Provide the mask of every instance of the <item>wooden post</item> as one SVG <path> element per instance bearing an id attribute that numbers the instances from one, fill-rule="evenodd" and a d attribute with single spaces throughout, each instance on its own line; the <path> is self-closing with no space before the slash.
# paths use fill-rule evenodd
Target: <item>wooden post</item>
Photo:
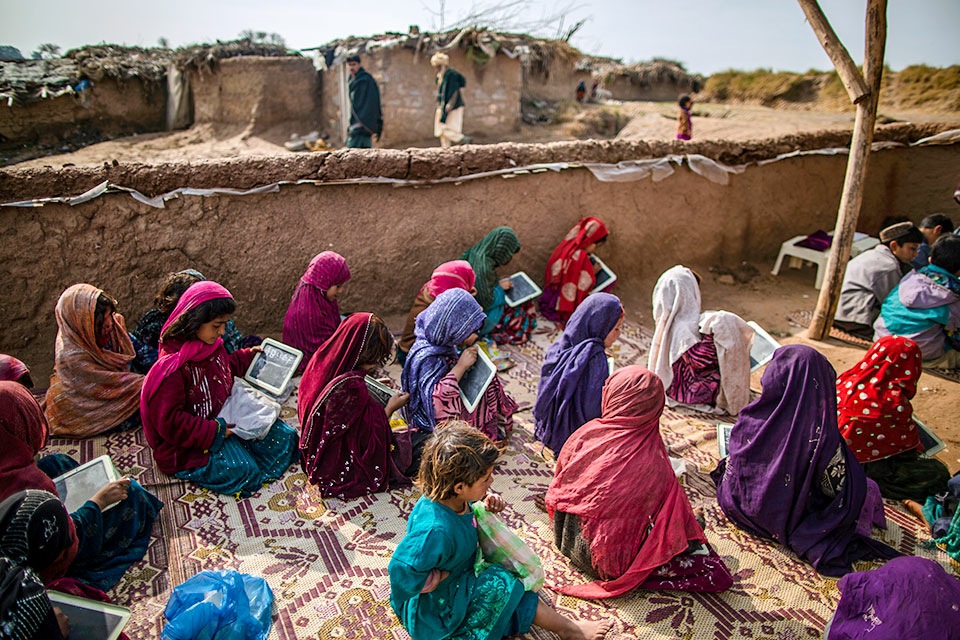
<path id="1" fill-rule="evenodd" d="M 840 295 L 846 264 L 849 259 L 864 191 L 867 166 L 872 143 L 878 103 L 885 45 L 887 0 L 868 0 L 866 19 L 864 74 L 860 74 L 823 14 L 816 0 L 798 0 L 818 38 L 833 62 L 852 100 L 857 106 L 854 129 L 840 204 L 826 271 L 808 334 L 811 339 L 822 340 L 829 334 Z M 866 88 L 866 94 L 861 92 L 860 88 Z"/>

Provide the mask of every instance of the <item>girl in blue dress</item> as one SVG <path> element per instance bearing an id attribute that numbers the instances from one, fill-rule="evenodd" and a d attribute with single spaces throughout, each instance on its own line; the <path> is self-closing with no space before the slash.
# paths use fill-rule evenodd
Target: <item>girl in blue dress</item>
<path id="1" fill-rule="evenodd" d="M 479 541 L 471 503 L 482 500 L 487 510 L 494 513 L 502 511 L 506 505 L 500 496 L 486 494 L 493 481 L 492 475 L 499 452 L 492 441 L 479 431 L 463 422 L 452 421 L 436 430 L 424 448 L 417 482 L 423 493 L 409 517 L 406 535 L 394 553 L 389 565 L 392 607 L 414 640 L 440 640 L 449 638 L 479 640 L 499 640 L 506 636 L 526 633 L 533 624 L 554 632 L 566 640 L 597 640 L 611 627 L 609 622 L 573 621 L 561 615 L 531 592 L 526 591 L 518 578 L 496 563 L 477 574 L 474 569 Z"/>

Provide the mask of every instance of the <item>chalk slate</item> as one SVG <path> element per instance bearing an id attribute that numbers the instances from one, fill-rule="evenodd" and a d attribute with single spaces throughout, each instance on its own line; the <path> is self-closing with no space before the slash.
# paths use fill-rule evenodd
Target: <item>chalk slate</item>
<path id="1" fill-rule="evenodd" d="M 776 349 L 780 347 L 779 343 L 773 338 L 761 327 L 753 321 L 746 323 L 753 329 L 755 334 L 750 354 L 751 373 L 771 360 Z"/>
<path id="2" fill-rule="evenodd" d="M 256 354 L 244 377 L 248 382 L 274 395 L 282 394 L 290 380 L 295 374 L 303 355 L 302 351 L 267 337 L 262 344 L 263 351 Z"/>
<path id="3" fill-rule="evenodd" d="M 380 404 L 385 407 L 391 398 L 398 393 L 397 391 L 381 383 L 375 379 L 366 375 L 364 380 L 371 397 Z"/>
<path id="4" fill-rule="evenodd" d="M 480 403 L 487 388 L 496 374 L 497 369 L 483 350 L 478 348 L 478 357 L 473 366 L 465 372 L 459 383 L 460 395 L 467 411 L 472 413 Z"/>
<path id="5" fill-rule="evenodd" d="M 58 494 L 68 513 L 72 513 L 78 510 L 86 501 L 90 499 L 104 486 L 110 482 L 117 480 L 119 476 L 109 456 L 104 455 L 67 472 L 53 479 Z M 117 503 L 113 503 L 106 508 L 109 509 Z"/>
<path id="6" fill-rule="evenodd" d="M 616 274 L 605 265 L 601 259 L 591 254 L 589 258 L 592 264 L 600 267 L 595 273 L 595 285 L 590 293 L 595 293 L 601 291 L 614 282 L 617 278 Z"/>
<path id="7" fill-rule="evenodd" d="M 513 285 L 510 289 L 505 291 L 505 300 L 507 305 L 511 307 L 515 307 L 539 296 L 542 294 L 542 290 L 525 272 L 518 272 L 508 278 Z"/>
<path id="8" fill-rule="evenodd" d="M 70 638 L 78 638 L 104 640 L 114 640 L 119 636 L 130 617 L 129 609 L 88 599 L 78 597 L 54 591 L 48 591 L 48 596 L 53 606 L 59 607 L 64 614 L 69 618 Z"/>

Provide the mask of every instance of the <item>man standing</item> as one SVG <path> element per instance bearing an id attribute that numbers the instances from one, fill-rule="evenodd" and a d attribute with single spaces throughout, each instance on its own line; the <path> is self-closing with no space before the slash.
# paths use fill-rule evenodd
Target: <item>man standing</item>
<path id="1" fill-rule="evenodd" d="M 373 77 L 363 69 L 359 55 L 350 55 L 346 61 L 351 77 L 349 84 L 350 122 L 346 146 L 350 148 L 372 148 L 372 143 L 371 139 L 374 134 L 379 142 L 383 124 L 379 90 Z"/>
<path id="2" fill-rule="evenodd" d="M 436 80 L 438 87 L 437 101 L 438 105 L 435 117 L 435 136 L 441 139 L 441 147 L 449 147 L 455 144 L 465 144 L 471 142 L 471 138 L 462 134 L 465 105 L 460 91 L 466 84 L 463 75 L 449 67 L 449 57 L 446 53 L 438 52 L 431 57 L 431 65 L 437 68 L 438 72 Z"/>

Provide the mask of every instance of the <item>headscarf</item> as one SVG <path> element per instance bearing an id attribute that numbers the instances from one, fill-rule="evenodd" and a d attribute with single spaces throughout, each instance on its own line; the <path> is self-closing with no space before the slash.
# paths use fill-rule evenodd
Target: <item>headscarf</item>
<path id="1" fill-rule="evenodd" d="M 574 226 L 552 253 L 546 266 L 545 281 L 547 287 L 557 287 L 560 294 L 557 301 L 556 310 L 564 318 L 568 317 L 587 296 L 597 283 L 593 267 L 585 248 L 609 235 L 604 223 L 597 218 L 585 217 Z"/>
<path id="2" fill-rule="evenodd" d="M 320 347 L 307 367 L 302 380 L 298 400 L 298 410 L 302 427 L 300 442 L 301 463 L 311 482 L 317 485 L 323 497 L 350 498 L 365 495 L 388 488 L 388 479 L 401 475 L 392 462 L 390 428 L 383 406 L 371 397 L 365 383 L 365 372 L 357 367 L 360 356 L 370 336 L 373 314 L 359 313 L 350 316 L 342 322 L 332 337 Z"/>
<path id="3" fill-rule="evenodd" d="M 469 262 L 476 275 L 477 301 L 483 309 L 487 309 L 494 301 L 494 289 L 498 282 L 496 268 L 507 264 L 515 253 L 519 251 L 521 245 L 514 231 L 510 227 L 502 226 L 494 229 L 490 232 L 478 243 L 463 253 L 461 258 Z"/>
<path id="4" fill-rule="evenodd" d="M 25 375 L 29 377 L 29 368 L 20 360 L 12 356 L 4 354 L 0 354 L 0 381 L 8 381 L 19 382 Z"/>
<path id="5" fill-rule="evenodd" d="M 569 436 L 586 422 L 600 416 L 601 407 L 600 392 L 609 372 L 604 346 L 604 339 L 615 327 L 623 313 L 621 302 L 615 295 L 598 293 L 588 297 L 573 313 L 560 339 L 549 347 L 542 367 L 534 410 L 536 438 L 556 453 L 560 451 Z"/>
<path id="6" fill-rule="evenodd" d="M 483 324 L 485 316 L 480 306 L 471 294 L 462 289 L 451 289 L 440 294 L 429 307 L 417 317 L 415 329 L 416 340 L 410 350 L 401 377 L 402 389 L 411 394 L 407 409 L 408 423 L 421 430 L 432 431 L 435 424 L 435 416 L 433 404 L 433 390 L 441 378 L 448 373 L 451 367 L 449 360 L 457 358 L 456 346 L 478 330 Z"/>
<path id="7" fill-rule="evenodd" d="M 656 284 L 653 293 L 653 312 L 655 329 L 648 357 L 648 368 L 659 376 L 667 390 L 673 382 L 673 365 L 690 349 L 702 340 L 702 334 L 713 335 L 720 372 L 720 388 L 715 406 L 734 416 L 750 401 L 749 381 L 750 371 L 749 357 L 754 331 L 737 315 L 723 311 L 708 311 L 701 313 L 701 296 L 696 277 L 690 269 L 677 265 L 663 273 Z"/>
<path id="8" fill-rule="evenodd" d="M 659 431 L 659 420 L 664 407 L 664 389 L 658 377 L 642 366 L 629 366 L 616 371 L 605 383 L 602 394 L 602 417 L 592 420 L 579 429 L 569 438 L 558 459 L 553 480 L 547 492 L 546 505 L 552 520 L 556 511 L 576 515 L 580 521 L 581 534 L 590 546 L 591 558 L 600 575 L 613 578 L 580 585 L 565 585 L 558 588 L 562 593 L 583 598 L 613 597 L 628 592 L 639 585 L 656 569 L 687 549 L 691 540 L 706 540 L 683 490 L 676 479 Z"/>
<path id="9" fill-rule="evenodd" d="M 304 357 L 299 367 L 301 372 L 318 347 L 333 334 L 340 322 L 340 312 L 338 302 L 327 298 L 326 293 L 329 288 L 344 284 L 351 276 L 345 259 L 340 255 L 331 251 L 324 251 L 314 257 L 297 285 L 284 319 L 282 334 L 283 342 L 304 352 Z"/>
<path id="10" fill-rule="evenodd" d="M 892 548 L 855 533 L 867 493 L 867 483 L 864 471 L 840 436 L 836 421 L 835 372 L 826 358 L 806 345 L 787 345 L 776 350 L 763 375 L 761 396 L 742 410 L 730 436 L 725 470 L 718 468 L 718 502 L 727 517 L 741 528 L 789 547 L 822 574 L 836 577 L 852 571 L 852 562 L 867 557 L 898 555 Z M 829 465 L 846 475 L 835 497 L 830 498 L 819 489 L 822 477 Z"/>
<path id="11" fill-rule="evenodd" d="M 52 611 L 52 606 L 43 583 L 39 577 L 30 567 L 19 564 L 4 556 L 0 556 L 0 613 L 3 617 L 2 626 L 3 638 L 29 639 L 38 637 Z"/>
<path id="12" fill-rule="evenodd" d="M 147 408 L 151 399 L 166 378 L 172 375 L 188 362 L 198 362 L 207 359 L 223 347 L 222 339 L 218 338 L 214 343 L 209 345 L 198 339 L 181 340 L 163 337 L 168 328 L 179 318 L 199 305 L 210 300 L 222 298 L 233 298 L 229 291 L 221 285 L 212 281 L 199 281 L 190 286 L 182 295 L 161 330 L 161 340 L 158 360 L 147 374 L 140 400 L 141 414 L 149 444 L 152 432 L 158 426 L 150 424 L 151 417 Z M 227 396 L 229 396 L 233 381 L 231 377 L 223 382 Z"/>
<path id="13" fill-rule="evenodd" d="M 427 292 L 434 297 L 447 290 L 454 288 L 460 288 L 469 292 L 475 287 L 476 276 L 469 262 L 462 260 L 455 260 L 439 265 L 433 272 L 431 278 L 425 285 Z"/>
<path id="14" fill-rule="evenodd" d="M 109 338 L 115 351 L 98 346 L 95 324 L 95 307 L 102 290 L 87 284 L 75 284 L 65 290 L 60 296 L 55 309 L 58 331 L 55 346 L 55 365 L 45 403 L 45 411 L 53 434 L 74 437 L 87 437 L 108 431 L 118 425 L 136 412 L 144 376 L 131 372 L 128 367 L 136 354 L 125 326 L 123 315 L 113 312 L 113 328 Z"/>
<path id="15" fill-rule="evenodd" d="M 873 640 L 899 640 L 907 638 L 956 638 L 960 624 L 960 581 L 946 572 L 941 565 L 927 558 L 915 557 L 902 557 L 890 560 L 880 568 L 847 574 L 836 583 L 841 595 L 827 636 L 828 640 L 851 640 L 865 638 Z"/>
<path id="16" fill-rule="evenodd" d="M 837 397 L 840 431 L 857 460 L 862 463 L 872 462 L 922 447 L 916 427 L 913 422 L 911 400 L 916 393 L 922 365 L 920 349 L 917 344 L 908 338 L 897 336 L 884 336 L 873 344 L 861 361 L 839 376 L 837 383 Z"/>

